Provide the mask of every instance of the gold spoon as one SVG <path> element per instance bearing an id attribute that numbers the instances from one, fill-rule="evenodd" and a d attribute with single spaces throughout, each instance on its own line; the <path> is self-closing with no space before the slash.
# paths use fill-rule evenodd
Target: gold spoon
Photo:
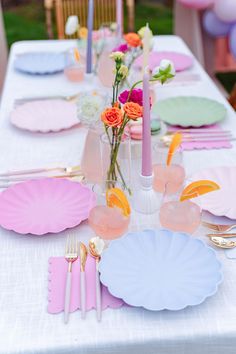
<path id="1" fill-rule="evenodd" d="M 236 247 L 236 242 L 231 240 L 227 240 L 222 237 L 216 236 L 212 236 L 214 237 L 210 237 L 211 242 L 216 246 L 220 248 L 227 249 L 231 249 Z"/>
<path id="2" fill-rule="evenodd" d="M 101 321 L 101 289 L 100 278 L 98 268 L 98 264 L 100 260 L 101 256 L 101 254 L 105 246 L 105 245 L 104 241 L 100 238 L 99 237 L 95 237 L 89 240 L 89 252 L 92 257 L 95 258 L 96 264 L 96 300 L 97 320 L 100 321 Z"/>
<path id="3" fill-rule="evenodd" d="M 86 289 L 85 272 L 85 268 L 88 252 L 86 247 L 81 241 L 80 243 L 80 299 L 81 315 L 82 319 L 85 319 L 86 313 Z"/>

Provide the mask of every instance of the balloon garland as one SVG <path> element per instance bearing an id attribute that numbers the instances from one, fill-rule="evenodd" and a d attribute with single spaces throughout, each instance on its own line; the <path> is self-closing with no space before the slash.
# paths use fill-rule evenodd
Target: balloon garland
<path id="1" fill-rule="evenodd" d="M 211 9 L 206 10 L 203 16 L 203 26 L 206 32 L 210 35 L 215 38 L 225 36 L 229 36 L 229 41 L 230 51 L 236 59 L 236 0 L 176 0 L 180 3 L 185 6 L 196 9 L 201 10 L 211 7 Z"/>

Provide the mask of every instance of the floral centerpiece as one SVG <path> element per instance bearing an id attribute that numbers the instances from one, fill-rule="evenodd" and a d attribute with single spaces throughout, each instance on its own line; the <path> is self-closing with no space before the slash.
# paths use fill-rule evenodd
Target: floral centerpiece
<path id="1" fill-rule="evenodd" d="M 115 64 L 114 80 L 112 90 L 112 98 L 111 107 L 107 107 L 101 114 L 101 121 L 103 122 L 105 131 L 110 147 L 109 167 L 108 165 L 106 180 L 111 181 L 115 181 L 120 180 L 127 191 L 131 194 L 130 186 L 128 186 L 123 175 L 123 172 L 119 166 L 118 157 L 120 146 L 122 143 L 126 129 L 127 124 L 132 120 L 136 120 L 142 117 L 143 103 L 143 96 L 142 89 L 136 87 L 143 81 L 141 80 L 133 84 L 130 90 L 125 90 L 119 94 L 119 89 L 122 83 L 127 77 L 129 70 L 127 66 L 124 62 L 125 54 L 119 50 L 110 54 L 110 58 L 114 60 Z M 155 68 L 153 72 L 150 75 L 150 81 L 159 81 L 163 84 L 174 77 L 175 71 L 173 63 L 168 60 L 163 60 L 159 67 Z"/>
<path id="2" fill-rule="evenodd" d="M 144 27 L 140 28 L 140 29 L 137 33 L 133 32 L 124 35 L 124 37 L 125 43 L 120 44 L 117 48 L 114 49 L 114 51 L 119 51 L 125 54 L 124 61 L 128 68 L 129 69 L 130 69 L 136 58 L 140 56 L 142 54 L 143 50 L 143 40 L 146 27 L 145 25 Z M 149 28 L 150 40 L 150 49 L 152 46 L 152 42 L 153 34 L 151 30 Z"/>

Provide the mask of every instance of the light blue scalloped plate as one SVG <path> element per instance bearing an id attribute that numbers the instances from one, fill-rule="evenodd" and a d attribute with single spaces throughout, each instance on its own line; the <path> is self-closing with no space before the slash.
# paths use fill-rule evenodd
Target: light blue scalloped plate
<path id="1" fill-rule="evenodd" d="M 112 295 L 123 299 L 127 304 L 157 311 L 166 309 L 171 310 L 180 310 L 186 307 L 201 304 L 206 298 L 215 294 L 223 278 L 221 267 L 221 263 L 217 260 L 216 255 L 214 250 L 207 246 L 201 241 L 183 233 L 176 233 L 166 230 L 147 230 L 137 233 L 130 233 L 119 239 L 112 241 L 109 245 L 108 249 L 103 252 L 99 267 L 102 283 L 107 286 Z"/>
<path id="2" fill-rule="evenodd" d="M 65 54 L 60 52 L 59 53 L 47 52 L 33 52 L 27 53 L 19 54 L 16 58 L 14 62 L 14 68 L 19 71 L 30 74 L 35 75 L 41 75 L 52 74 L 63 71 L 65 67 Z"/>

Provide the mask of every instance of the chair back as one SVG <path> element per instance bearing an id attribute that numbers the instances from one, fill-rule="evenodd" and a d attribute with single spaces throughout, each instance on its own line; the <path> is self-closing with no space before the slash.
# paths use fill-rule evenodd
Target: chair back
<path id="1" fill-rule="evenodd" d="M 87 26 L 88 4 L 88 0 L 55 0 L 56 19 L 57 27 L 58 38 L 61 39 L 67 38 L 64 31 L 66 22 L 68 17 L 72 15 L 76 15 L 79 17 L 79 21 L 81 26 Z M 94 0 L 94 30 L 98 29 L 103 23 L 107 23 L 116 22 L 116 0 Z M 70 36 L 70 38 L 76 37 L 76 33 L 75 36 Z"/>

